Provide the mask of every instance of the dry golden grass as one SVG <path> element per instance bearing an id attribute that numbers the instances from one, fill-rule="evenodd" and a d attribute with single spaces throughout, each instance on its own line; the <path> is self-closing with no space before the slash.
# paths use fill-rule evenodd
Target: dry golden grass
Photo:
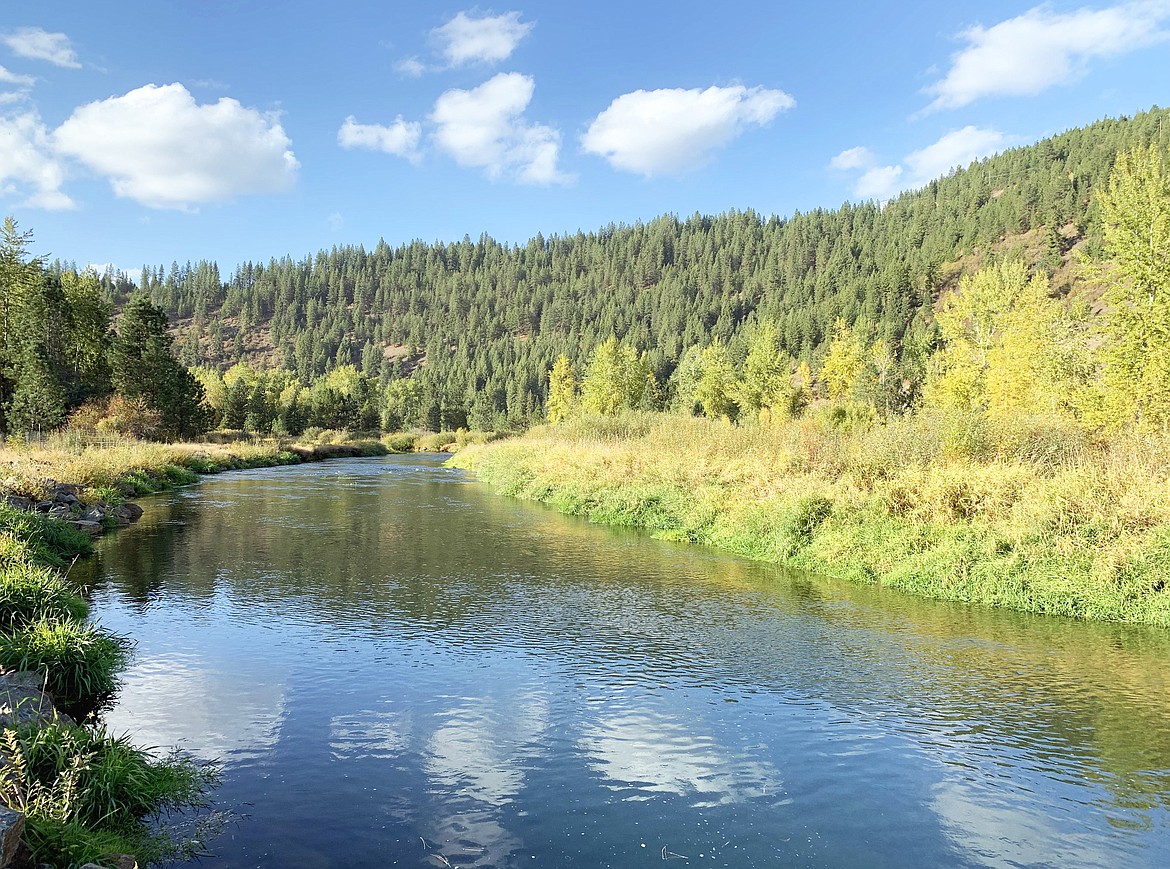
<path id="1" fill-rule="evenodd" d="M 755 557 L 786 561 L 823 572 L 906 587 L 924 594 L 1090 617 L 1170 623 L 1170 437 L 1131 435 L 1109 444 L 1097 444 L 1057 422 L 1025 420 L 996 437 L 951 420 L 923 416 L 902 418 L 864 431 L 842 432 L 816 416 L 770 426 L 734 426 L 724 422 L 662 414 L 635 414 L 617 419 L 582 419 L 534 429 L 522 438 L 468 450 L 454 461 L 507 493 L 534 498 L 603 523 L 643 525 L 667 536 L 708 542 Z"/>

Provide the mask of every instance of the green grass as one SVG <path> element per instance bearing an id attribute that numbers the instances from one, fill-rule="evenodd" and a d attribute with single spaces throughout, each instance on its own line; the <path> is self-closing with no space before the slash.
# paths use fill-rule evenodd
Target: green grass
<path id="1" fill-rule="evenodd" d="M 57 571 L 25 561 L 0 565 L 0 632 L 22 627 L 41 619 L 79 621 L 86 617 L 88 610 L 85 600 L 76 594 L 68 582 Z"/>
<path id="2" fill-rule="evenodd" d="M 87 702 L 108 695 L 117 687 L 117 676 L 127 661 L 130 643 L 126 638 L 116 636 L 95 625 L 65 618 L 43 617 L 0 634 L 0 668 L 33 671 L 45 674 L 47 688 L 59 704 L 67 707 Z"/>
<path id="3" fill-rule="evenodd" d="M 219 776 L 214 766 L 200 764 L 180 753 L 158 758 L 132 745 L 126 737 L 113 737 L 103 730 L 64 725 L 60 722 L 43 727 L 31 725 L 5 729 L 0 737 L 0 748 L 10 761 L 0 772 L 0 799 L 26 813 L 26 839 L 36 864 L 67 867 L 126 853 L 135 855 L 141 864 L 187 855 L 184 842 L 171 831 L 150 822 L 163 813 L 204 807 Z"/>

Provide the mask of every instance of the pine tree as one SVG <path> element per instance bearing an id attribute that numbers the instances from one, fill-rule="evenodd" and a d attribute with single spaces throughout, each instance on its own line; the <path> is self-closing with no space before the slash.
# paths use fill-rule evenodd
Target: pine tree
<path id="1" fill-rule="evenodd" d="M 189 437 L 204 429 L 209 421 L 209 410 L 205 405 L 202 386 L 190 372 L 178 362 L 171 350 L 172 340 L 167 331 L 167 318 L 162 309 L 157 307 L 143 294 L 139 293 L 131 299 L 123 312 L 111 350 L 111 372 L 116 391 L 130 401 L 141 400 L 147 408 L 158 413 L 160 418 L 160 434 L 167 438 Z"/>
<path id="2" fill-rule="evenodd" d="M 40 434 L 57 429 L 65 421 L 65 390 L 53 373 L 42 349 L 31 344 L 26 350 L 15 391 L 8 410 L 7 418 L 10 431 Z"/>

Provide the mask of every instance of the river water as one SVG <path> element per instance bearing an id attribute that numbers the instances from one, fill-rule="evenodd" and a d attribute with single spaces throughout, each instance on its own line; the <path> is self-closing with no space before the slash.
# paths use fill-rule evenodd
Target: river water
<path id="1" fill-rule="evenodd" d="M 1170 866 L 1170 632 L 980 610 L 830 581 L 584 522 L 499 496 L 433 458 L 409 456 L 236 472 L 146 500 L 141 524 L 109 536 L 75 576 L 91 586 L 95 620 L 137 640 L 135 658 L 107 723 L 147 746 L 179 746 L 224 765 L 216 807 L 234 814 L 198 865 L 209 867 L 715 867 Z"/>

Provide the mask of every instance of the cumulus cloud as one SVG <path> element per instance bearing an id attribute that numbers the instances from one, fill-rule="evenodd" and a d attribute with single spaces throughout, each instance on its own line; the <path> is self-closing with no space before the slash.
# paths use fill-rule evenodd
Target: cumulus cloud
<path id="1" fill-rule="evenodd" d="M 766 125 L 779 113 L 795 105 L 793 98 L 781 90 L 732 86 L 690 90 L 682 89 L 640 90 L 620 96 L 595 118 L 581 140 L 583 150 L 604 157 L 616 168 L 648 176 L 681 174 L 709 162 L 715 152 L 750 128 Z"/>
<path id="2" fill-rule="evenodd" d="M 539 184 L 563 183 L 572 180 L 557 168 L 561 134 L 553 127 L 528 122 L 523 116 L 534 92 L 534 79 L 518 73 L 500 73 L 472 90 L 452 89 L 442 94 L 435 102 L 430 120 L 434 125 L 433 140 L 439 148 L 449 154 L 459 165 L 484 169 L 490 178 L 508 177 L 524 183 Z"/>
<path id="3" fill-rule="evenodd" d="M 472 17 L 465 12 L 460 12 L 446 24 L 432 31 L 432 35 L 439 44 L 441 53 L 450 67 L 456 67 L 476 63 L 494 63 L 507 59 L 535 25 L 531 22 L 519 22 L 520 12 L 510 12 L 495 16 Z"/>
<path id="4" fill-rule="evenodd" d="M 831 166 L 841 157 L 843 163 L 854 162 L 852 166 L 840 165 L 833 168 L 867 169 L 855 182 L 854 195 L 860 199 L 887 200 L 902 191 L 920 187 L 958 167 L 963 167 L 1001 150 L 1008 142 L 1008 138 L 999 131 L 969 126 L 946 134 L 932 144 L 907 155 L 900 164 L 880 166 L 856 161 L 859 152 L 864 151 L 872 158 L 867 149 L 855 148 L 837 155 Z"/>
<path id="5" fill-rule="evenodd" d="M 75 110 L 52 136 L 57 151 L 75 158 L 94 172 L 108 177 L 115 193 L 156 209 L 185 209 L 196 204 L 228 200 L 238 195 L 287 191 L 294 184 L 299 164 L 290 148 L 291 143 L 275 116 L 246 108 L 234 99 L 223 98 L 214 104 L 198 105 L 184 86 L 176 83 L 163 86 L 147 85 L 118 97 L 92 102 Z"/>
<path id="6" fill-rule="evenodd" d="M 22 27 L 14 31 L 0 35 L 0 40 L 18 56 L 31 59 L 44 60 L 61 67 L 70 68 L 77 68 L 81 66 L 66 34 L 57 32 L 51 33 L 36 27 Z"/>
<path id="7" fill-rule="evenodd" d="M 988 28 L 977 25 L 959 34 L 967 46 L 953 56 L 951 66 L 945 77 L 925 90 L 936 98 L 925 111 L 960 107 L 987 96 L 1032 96 L 1056 85 L 1068 83 L 1084 74 L 1091 59 L 1120 55 L 1166 39 L 1170 34 L 1162 25 L 1170 15 L 1170 3 L 1165 0 L 1146 0 L 1096 10 L 1080 9 L 1070 13 L 1057 13 L 1045 4 Z"/>
<path id="8" fill-rule="evenodd" d="M 834 170 L 845 171 L 869 167 L 876 162 L 876 158 L 871 150 L 863 146 L 858 146 L 841 152 L 831 159 L 829 166 Z"/>
<path id="9" fill-rule="evenodd" d="M 67 210 L 75 207 L 75 202 L 60 189 L 65 179 L 65 168 L 52 152 L 50 134 L 41 120 L 34 112 L 27 112 L 10 117 L 0 116 L 0 196 L 23 196 L 22 205 L 50 210 Z"/>
<path id="10" fill-rule="evenodd" d="M 337 135 L 338 144 L 346 148 L 362 148 L 381 151 L 417 161 L 419 157 L 418 148 L 421 136 L 421 124 L 414 122 L 407 122 L 399 115 L 391 125 L 361 124 L 352 115 L 346 118 Z"/>

